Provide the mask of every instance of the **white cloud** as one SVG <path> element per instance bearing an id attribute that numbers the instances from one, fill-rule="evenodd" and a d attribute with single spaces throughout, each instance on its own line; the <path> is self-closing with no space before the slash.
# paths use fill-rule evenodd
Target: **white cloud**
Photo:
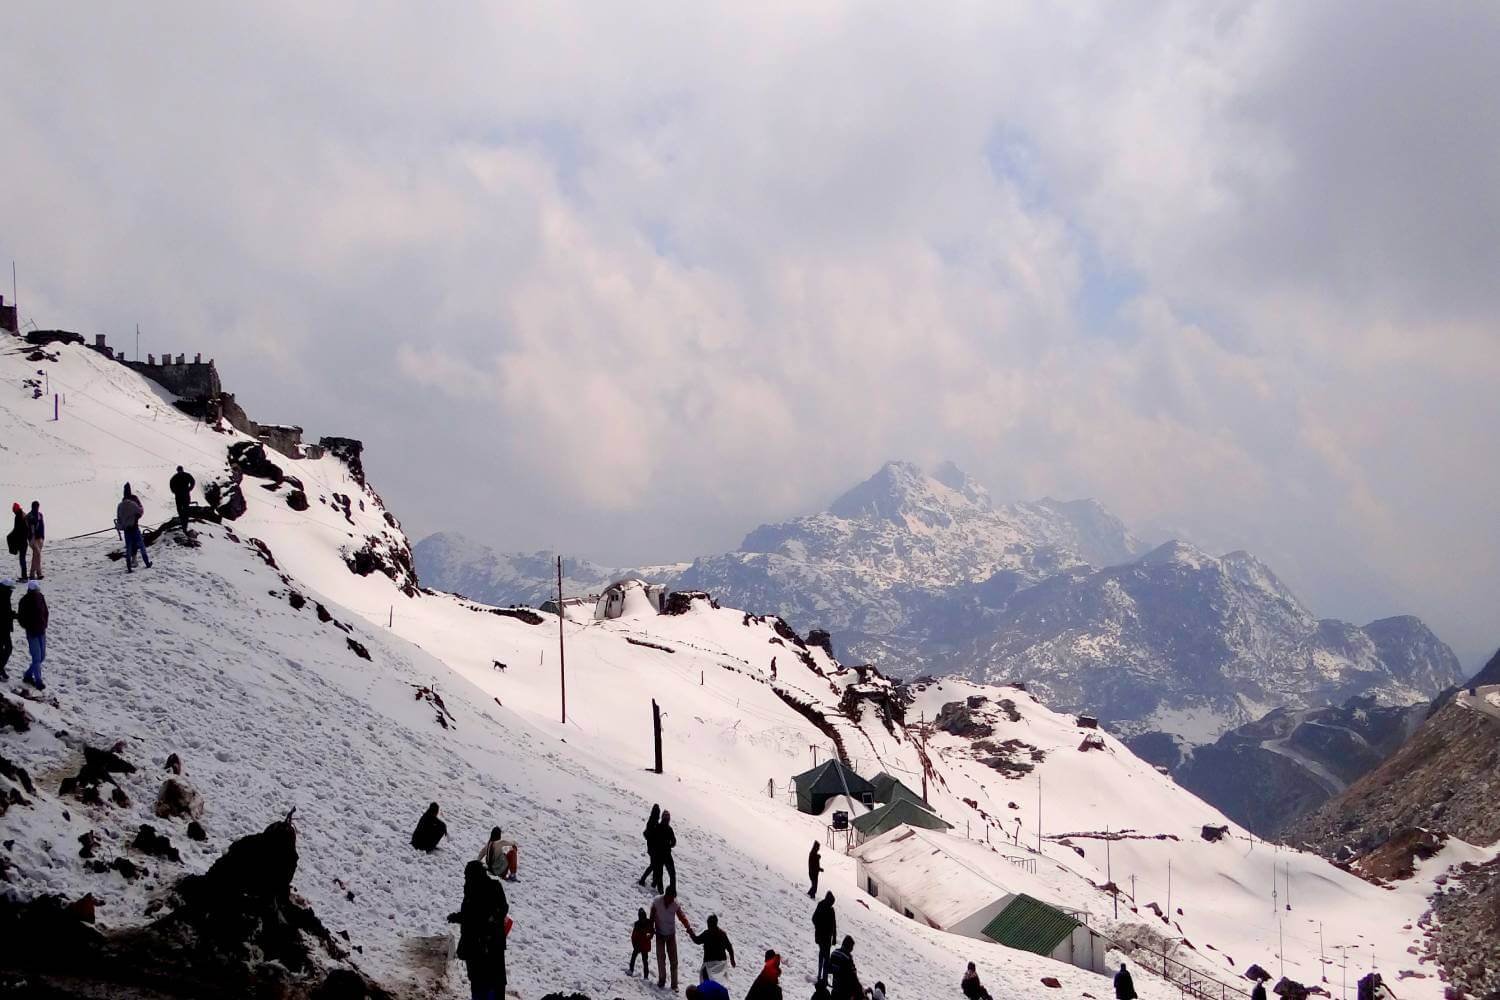
<path id="1" fill-rule="evenodd" d="M 1300 7 L 1247 1 L 1063 7 L 641 4 L 371 5 L 110 8 L 22 5 L 1 40 L 4 248 L 21 260 L 24 311 L 43 322 L 122 334 L 142 321 L 147 349 L 213 353 L 253 412 L 368 437 L 372 466 L 409 524 L 464 527 L 509 546 L 561 545 L 612 560 L 671 558 L 725 546 L 755 522 L 812 508 L 889 456 L 954 457 L 1005 494 L 1093 494 L 1139 523 L 1171 523 L 1258 547 L 1321 609 L 1357 616 L 1416 609 L 1474 657 L 1500 573 L 1500 477 L 1486 461 L 1497 413 L 1500 120 L 1491 113 L 1500 15 L 1490 8 Z"/>

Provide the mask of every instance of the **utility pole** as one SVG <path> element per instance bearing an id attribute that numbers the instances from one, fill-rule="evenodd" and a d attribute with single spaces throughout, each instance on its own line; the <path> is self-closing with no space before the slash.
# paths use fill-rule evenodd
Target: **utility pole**
<path id="1" fill-rule="evenodd" d="M 1283 978 L 1285 973 L 1284 938 L 1282 920 L 1278 916 L 1278 955 L 1280 963 L 1280 971 Z"/>
<path id="2" fill-rule="evenodd" d="M 1322 982 L 1327 982 L 1326 959 L 1324 944 L 1323 923 L 1320 919 L 1319 925 L 1320 961 L 1320 973 Z"/>
<path id="3" fill-rule="evenodd" d="M 1171 901 L 1172 891 L 1172 874 L 1171 859 L 1169 858 L 1167 864 L 1167 899 L 1168 921 L 1170 924 L 1172 909 Z"/>
<path id="4" fill-rule="evenodd" d="M 1285 906 L 1287 911 L 1292 911 L 1291 892 L 1290 869 L 1290 863 L 1286 862 L 1284 868 L 1286 880 Z"/>
<path id="5" fill-rule="evenodd" d="M 1347 1000 L 1347 955 L 1346 946 L 1340 945 L 1342 964 L 1342 984 L 1341 988 L 1342 996 L 1342 1000 Z"/>
<path id="6" fill-rule="evenodd" d="M 1112 877 L 1111 849 L 1108 825 L 1106 831 L 1106 851 L 1107 873 L 1107 880 L 1111 887 L 1111 891 L 1114 902 L 1114 918 L 1118 920 L 1118 897 L 1119 891 L 1118 886 L 1114 885 Z"/>
<path id="7" fill-rule="evenodd" d="M 561 716 L 563 725 L 567 723 L 566 706 L 566 687 L 564 642 L 565 620 L 565 608 L 563 602 L 563 570 L 562 557 L 559 553 L 557 560 L 557 571 L 559 626 L 560 689 L 561 693 Z"/>
<path id="8" fill-rule="evenodd" d="M 652 703 L 654 742 L 654 772 L 659 775 L 663 773 L 662 733 L 661 726 L 661 712 L 658 704 L 653 698 Z"/>
<path id="9" fill-rule="evenodd" d="M 1037 779 L 1038 785 L 1037 831 L 1037 853 L 1042 854 L 1042 786 L 1041 775 L 1039 771 Z"/>

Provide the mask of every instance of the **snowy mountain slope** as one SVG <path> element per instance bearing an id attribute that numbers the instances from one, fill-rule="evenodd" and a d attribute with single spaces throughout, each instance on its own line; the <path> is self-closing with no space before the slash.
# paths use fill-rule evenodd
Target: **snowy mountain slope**
<path id="1" fill-rule="evenodd" d="M 290 481 L 243 473 L 244 514 L 221 527 L 202 526 L 196 550 L 158 542 L 155 568 L 127 578 L 107 557 L 111 538 L 63 539 L 106 525 L 121 478 L 146 492 L 152 519 L 166 514 L 160 484 L 177 460 L 206 480 L 230 477 L 225 457 L 238 435 L 219 435 L 170 409 L 146 382 L 86 350 L 59 347 L 48 374 L 69 397 L 61 422 L 17 386 L 35 365 L 0 351 L 0 419 L 20 433 L 5 435 L 7 492 L 43 499 L 55 543 L 48 583 L 54 618 L 48 706 L 32 706 L 40 724 L 23 736 L 0 734 L 2 751 L 49 778 L 74 765 L 51 733 L 89 734 L 102 745 L 121 738 L 142 772 L 126 780 L 128 810 L 64 808 L 43 780 L 35 807 L 12 807 L 7 825 L 23 825 L 11 878 L 23 887 L 104 893 L 101 920 L 140 921 L 148 887 L 104 884 L 72 856 L 83 825 L 100 828 L 111 852 L 146 815 L 165 755 L 178 751 L 207 799 L 211 849 L 299 804 L 305 863 L 296 883 L 331 927 L 347 930 L 367 971 L 391 985 L 423 978 L 407 951 L 413 939 L 445 932 L 462 864 L 495 821 L 522 839 L 523 881 L 514 886 L 513 982 L 527 998 L 562 986 L 614 997 L 648 994 L 621 974 L 627 920 L 644 899 L 630 881 L 640 871 L 639 826 L 650 801 L 676 814 L 685 902 L 695 918 L 715 908 L 745 954 L 773 945 L 788 955 L 790 985 L 805 981 L 810 954 L 802 870 L 808 842 L 824 835 L 824 823 L 787 805 L 786 780 L 840 743 L 863 774 L 886 768 L 918 789 L 925 770 L 932 805 L 974 839 L 1014 837 L 1013 855 L 1043 831 L 1039 872 L 1058 902 L 1089 909 L 1092 923 L 1123 942 L 1166 936 L 1182 961 L 1224 978 L 1257 959 L 1270 968 L 1283 935 L 1287 974 L 1310 981 L 1319 975 L 1313 923 L 1337 924 L 1349 944 L 1373 943 L 1388 962 L 1420 942 L 1412 926 L 1427 904 L 1421 886 L 1380 891 L 1307 854 L 1271 851 L 1136 758 L 1112 737 L 1081 728 L 1018 691 L 950 680 L 899 692 L 873 672 L 845 669 L 776 622 L 696 601 L 687 614 L 566 624 L 568 723 L 561 723 L 556 618 L 537 623 L 413 587 L 400 562 L 406 538 L 352 465 L 333 456 L 306 461 L 270 456 L 306 492 L 307 510 L 293 509 Z M 848 859 L 830 851 L 824 883 L 839 893 L 841 922 L 858 940 L 862 970 L 912 996 L 949 995 L 966 960 L 977 960 L 998 995 L 1021 994 L 1054 975 L 1072 996 L 1108 988 L 1094 976 L 1029 955 L 925 930 L 860 897 Z M 436 858 L 413 855 L 404 840 L 426 799 L 442 801 L 454 839 Z M 1279 926 L 1269 916 L 1268 887 L 1287 864 L 1302 910 Z M 649 774 L 651 698 L 665 710 L 666 775 Z M 1122 904 L 1118 923 L 1103 884 L 1110 873 L 1120 885 L 1135 874 L 1137 909 Z M 450 728 L 413 685 L 436 685 Z M 1201 825 L 1230 826 L 1230 839 L 1211 844 L 1198 837 Z M 1438 996 L 1437 980 L 1413 980 L 1402 996 Z M 1177 990 L 1140 975 L 1142 996 L 1165 998 Z M 1166 909 L 1171 864 L 1171 924 L 1152 915 L 1147 901 Z M 202 868 L 210 856 L 189 847 L 183 867 Z M 1150 838 L 1112 840 L 1105 860 L 1104 829 Z M 996 852 L 997 879 L 1015 868 Z M 1039 776 L 1043 808 L 1031 806 Z"/>
<path id="2" fill-rule="evenodd" d="M 1144 552 L 1120 521 L 1091 501 L 994 505 L 986 491 L 950 464 L 929 475 L 910 463 L 892 462 L 836 500 L 824 512 L 754 529 L 735 552 L 701 558 L 680 572 L 666 566 L 646 575 L 678 587 L 706 590 L 735 606 L 779 614 L 797 627 L 831 629 L 836 652 L 899 676 L 963 674 L 983 681 L 1026 680 L 1059 710 L 1092 712 L 1128 736 L 1158 731 L 1202 744 L 1277 707 L 1312 708 L 1367 694 L 1393 706 L 1424 702 L 1460 679 L 1455 655 L 1416 618 L 1404 615 L 1360 626 L 1316 617 L 1266 565 L 1241 550 L 1216 558 L 1178 541 Z M 433 585 L 504 603 L 550 594 L 549 570 L 524 556 L 496 556 L 435 540 L 417 545 L 418 571 Z M 625 572 L 581 565 L 584 586 Z"/>
<path id="3" fill-rule="evenodd" d="M 1315 618 L 1265 566 L 1243 552 L 1217 559 L 1181 542 L 1171 542 L 1127 565 L 1061 574 L 1017 595 L 992 619 L 991 628 L 959 656 L 978 677 L 1023 679 L 1034 684 L 1045 700 L 1058 708 L 1095 711 L 1119 733 L 1162 731 L 1203 743 L 1280 705 L 1299 708 L 1341 703 L 1357 695 L 1371 695 L 1384 705 L 1424 703 L 1460 678 L 1457 658 L 1415 618 L 1387 619 L 1362 629 L 1344 622 Z"/>

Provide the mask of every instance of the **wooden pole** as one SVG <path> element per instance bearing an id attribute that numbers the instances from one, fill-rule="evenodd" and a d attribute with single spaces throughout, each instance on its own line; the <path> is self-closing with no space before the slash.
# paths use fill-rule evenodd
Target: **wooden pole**
<path id="1" fill-rule="evenodd" d="M 565 608 L 563 602 L 563 572 L 562 557 L 558 554 L 557 561 L 557 576 L 559 619 L 559 651 L 560 671 L 561 717 L 563 725 L 567 723 L 566 701 L 565 650 L 564 646 Z"/>
<path id="2" fill-rule="evenodd" d="M 663 762 L 661 716 L 658 703 L 653 698 L 652 702 L 654 747 L 654 772 L 659 775 L 663 773 Z"/>
<path id="3" fill-rule="evenodd" d="M 1109 828 L 1107 825 L 1106 832 L 1106 846 L 1107 880 L 1111 886 L 1111 890 L 1114 901 L 1114 918 L 1118 920 L 1118 897 L 1119 891 L 1118 887 L 1114 885 L 1112 877 L 1111 848 L 1109 834 Z"/>

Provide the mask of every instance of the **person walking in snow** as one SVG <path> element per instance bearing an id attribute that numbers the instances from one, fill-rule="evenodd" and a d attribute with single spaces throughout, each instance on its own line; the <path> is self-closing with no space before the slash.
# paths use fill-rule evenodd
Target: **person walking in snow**
<path id="1" fill-rule="evenodd" d="M 663 811 L 656 829 L 653 856 L 653 878 L 655 886 L 659 888 L 663 883 L 663 870 L 666 874 L 666 886 L 676 886 L 675 865 L 673 854 L 677 841 L 671 825 L 671 811 Z"/>
<path id="2" fill-rule="evenodd" d="M 152 568 L 140 527 L 140 522 L 144 514 L 142 502 L 132 493 L 131 484 L 125 483 L 123 490 L 123 497 L 117 506 L 115 527 L 122 532 L 124 537 L 127 572 L 133 573 L 136 553 L 140 555 L 145 568 Z"/>
<path id="3" fill-rule="evenodd" d="M 834 909 L 835 898 L 831 890 L 815 908 L 812 918 L 815 942 L 818 949 L 818 962 L 816 979 L 820 983 L 826 984 L 828 972 L 827 967 L 834 941 L 837 939 L 837 921 Z"/>
<path id="4" fill-rule="evenodd" d="M 31 557 L 30 578 L 39 580 L 43 578 L 42 563 L 42 550 L 45 538 L 45 520 L 38 501 L 32 500 L 30 512 L 25 516 L 30 535 L 29 542 Z"/>
<path id="5" fill-rule="evenodd" d="M 179 465 L 169 481 L 169 488 L 175 499 L 178 516 L 182 532 L 186 534 L 188 530 L 189 509 L 191 493 L 196 484 L 193 476 L 185 471 L 183 467 Z"/>
<path id="6" fill-rule="evenodd" d="M 678 955 L 676 929 L 679 923 L 687 930 L 690 936 L 694 934 L 692 925 L 678 902 L 675 885 L 668 885 L 664 892 L 653 901 L 649 910 L 656 937 L 656 954 L 658 965 L 658 988 L 666 988 L 668 964 L 670 964 L 671 987 L 674 992 L 678 989 Z"/>
<path id="7" fill-rule="evenodd" d="M 489 877 L 481 861 L 474 860 L 465 866 L 464 896 L 460 911 L 448 915 L 448 922 L 460 924 L 460 937 L 456 954 L 465 963 L 473 1000 L 503 1000 L 506 985 L 505 945 L 508 904 L 503 888 L 499 882 Z"/>
<path id="8" fill-rule="evenodd" d="M 828 958 L 827 971 L 831 981 L 830 990 L 831 1000 L 863 1000 L 863 991 L 858 978 L 856 966 L 852 956 L 855 941 L 851 936 L 845 935 L 839 949 L 835 949 Z"/>
<path id="9" fill-rule="evenodd" d="M 699 982 L 695 985 L 690 985 L 685 992 L 686 1000 L 730 1000 L 728 992 L 725 986 L 713 978 L 706 969 L 700 969 Z"/>
<path id="10" fill-rule="evenodd" d="M 867 1000 L 887 1000 L 885 984 L 881 981 L 877 981 L 874 986 L 866 990 L 866 996 Z"/>
<path id="11" fill-rule="evenodd" d="M 727 982 L 729 970 L 737 965 L 732 943 L 725 932 L 719 927 L 717 915 L 711 914 L 706 919 L 706 927 L 702 935 L 689 933 L 693 943 L 700 945 L 703 950 L 702 968 L 710 978 L 719 983 Z"/>
<path id="12" fill-rule="evenodd" d="M 40 690 L 46 690 L 42 675 L 42 665 L 46 656 L 46 633 L 48 626 L 48 609 L 39 581 L 28 581 L 26 592 L 18 602 L 16 620 L 25 631 L 31 659 L 29 667 L 22 680 Z"/>
<path id="13" fill-rule="evenodd" d="M 656 831 L 660 821 L 661 809 L 659 803 L 653 805 L 643 832 L 648 858 L 648 864 L 638 880 L 638 886 L 644 886 L 648 876 L 653 878 L 653 888 L 659 893 L 662 889 L 660 869 L 656 862 L 656 857 L 654 846 Z"/>
<path id="14" fill-rule="evenodd" d="M 765 954 L 764 965 L 745 995 L 745 1000 L 782 1000 L 782 991 L 779 981 L 781 973 L 781 960 L 779 955 L 774 949 L 768 949 Z"/>
<path id="15" fill-rule="evenodd" d="M 0 682 L 6 681 L 10 678 L 6 667 L 13 651 L 12 638 L 15 615 L 12 603 L 13 580 L 0 578 Z"/>
<path id="16" fill-rule="evenodd" d="M 628 972 L 633 975 L 637 955 L 641 959 L 643 979 L 649 979 L 649 959 L 653 936 L 653 923 L 644 908 L 638 908 L 638 917 L 632 926 L 631 935 L 632 952 Z"/>
<path id="17" fill-rule="evenodd" d="M 429 806 L 420 819 L 411 837 L 411 847 L 429 853 L 434 852 L 440 841 L 446 834 L 446 824 L 439 816 L 439 805 L 434 801 Z"/>
<path id="18" fill-rule="evenodd" d="M 808 894 L 809 898 L 816 898 L 816 891 L 818 886 L 819 874 L 824 870 L 821 864 L 820 843 L 815 840 L 812 845 L 808 860 L 808 872 L 811 885 Z"/>
<path id="19" fill-rule="evenodd" d="M 992 1000 L 991 995 L 982 985 L 974 962 L 969 962 L 961 980 L 961 989 L 964 996 L 969 1000 Z"/>
<path id="20" fill-rule="evenodd" d="M 1113 981 L 1116 1000 L 1137 1000 L 1137 996 L 1133 982 L 1133 978 L 1126 965 L 1122 961 Z"/>
<path id="21" fill-rule="evenodd" d="M 1256 983 L 1252 990 L 1251 996 L 1251 1000 L 1267 1000 L 1267 992 L 1264 980 L 1257 979 Z"/>
<path id="22" fill-rule="evenodd" d="M 7 535 L 7 544 L 10 554 L 18 556 L 20 580 L 25 583 L 29 578 L 27 556 L 29 552 L 30 528 L 20 503 L 15 501 L 12 507 L 14 518 L 13 527 Z"/>

